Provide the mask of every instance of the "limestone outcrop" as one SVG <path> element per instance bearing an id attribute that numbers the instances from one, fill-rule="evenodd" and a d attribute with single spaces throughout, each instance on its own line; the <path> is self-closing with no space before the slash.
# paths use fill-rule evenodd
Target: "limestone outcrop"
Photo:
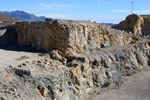
<path id="1" fill-rule="evenodd" d="M 129 43 L 135 42 L 135 38 L 131 36 L 127 33 L 112 29 L 100 24 L 90 22 L 86 21 L 75 21 L 67 20 L 69 21 L 61 20 L 49 20 L 51 21 L 41 22 L 35 22 L 31 23 L 27 22 L 21 23 L 17 23 L 15 27 L 18 34 L 18 45 L 23 46 L 28 46 L 39 49 L 43 50 L 48 51 L 56 49 L 60 51 L 62 56 L 66 57 L 67 56 L 72 56 L 78 54 L 83 54 L 91 48 L 94 49 L 92 48 L 98 49 L 108 47 L 122 46 L 126 44 L 131 44 Z"/>
<path id="2" fill-rule="evenodd" d="M 127 16 L 125 20 L 125 21 L 120 22 L 118 25 L 113 26 L 113 28 L 126 31 L 129 32 L 133 32 L 131 33 L 135 34 L 150 35 L 150 28 L 149 30 L 150 22 L 150 16 L 148 15 L 139 15 L 134 14 Z"/>

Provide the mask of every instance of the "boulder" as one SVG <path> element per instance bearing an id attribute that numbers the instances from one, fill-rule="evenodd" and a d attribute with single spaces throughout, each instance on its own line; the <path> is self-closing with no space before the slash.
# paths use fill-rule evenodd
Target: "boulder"
<path id="1" fill-rule="evenodd" d="M 126 31 L 128 32 L 132 32 L 132 33 L 137 35 L 138 34 L 147 35 L 145 36 L 150 35 L 150 27 L 149 29 L 150 23 L 150 16 L 148 15 L 139 15 L 133 14 L 128 16 L 127 16 L 125 20 L 125 21 L 120 22 L 119 24 L 112 27 L 113 28 Z"/>
<path id="2" fill-rule="evenodd" d="M 134 14 L 127 16 L 125 20 L 125 21 L 120 22 L 118 25 L 113 26 L 113 28 L 114 28 L 127 31 L 128 32 L 132 32 L 134 34 L 141 34 L 143 25 L 144 25 L 144 22 L 143 17 L 139 16 L 135 14 Z"/>

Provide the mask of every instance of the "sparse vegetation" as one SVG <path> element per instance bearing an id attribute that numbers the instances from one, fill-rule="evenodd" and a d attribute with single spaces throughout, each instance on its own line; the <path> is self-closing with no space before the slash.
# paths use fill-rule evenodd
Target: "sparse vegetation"
<path id="1" fill-rule="evenodd" d="M 46 54 L 42 53 L 39 53 L 38 56 L 44 56 Z"/>
<path id="2" fill-rule="evenodd" d="M 130 72 L 129 74 L 128 72 L 126 76 L 131 76 Z"/>
<path id="3" fill-rule="evenodd" d="M 110 82 L 105 82 L 103 86 L 101 87 L 105 88 L 110 86 Z"/>

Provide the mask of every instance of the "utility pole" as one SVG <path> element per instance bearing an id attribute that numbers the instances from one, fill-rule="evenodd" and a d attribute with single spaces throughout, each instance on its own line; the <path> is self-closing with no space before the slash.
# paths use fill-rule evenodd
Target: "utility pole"
<path id="1" fill-rule="evenodd" d="M 131 4 L 132 2 L 132 8 L 131 12 L 133 15 L 134 7 L 134 3 L 136 2 L 132 1 Z"/>

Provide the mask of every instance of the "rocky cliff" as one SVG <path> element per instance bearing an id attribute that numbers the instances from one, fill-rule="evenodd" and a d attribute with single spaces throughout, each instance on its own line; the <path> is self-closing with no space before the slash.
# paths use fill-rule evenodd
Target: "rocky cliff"
<path id="1" fill-rule="evenodd" d="M 52 20 L 50 21 L 43 22 L 39 22 L 27 23 L 29 22 L 21 23 L 17 23 L 16 25 L 16 29 L 18 33 L 18 44 L 21 46 L 30 46 L 35 48 L 40 49 L 47 51 L 53 50 L 56 49 L 60 51 L 63 57 L 64 56 L 72 56 L 78 54 L 83 54 L 87 51 L 91 49 L 98 49 L 108 47 L 122 46 L 136 41 L 137 38 L 133 36 L 131 36 L 127 33 L 109 28 L 103 25 L 95 23 L 83 21 L 74 21 Z"/>
<path id="2" fill-rule="evenodd" d="M 125 20 L 125 21 L 120 22 L 118 25 L 113 26 L 113 28 L 127 31 L 127 32 L 131 32 L 135 34 L 149 35 L 150 33 L 149 24 L 150 26 L 150 16 L 148 15 L 139 15 L 133 14 L 128 16 L 127 16 Z"/>
<path id="3" fill-rule="evenodd" d="M 124 80 L 124 76 L 129 76 L 135 74 L 140 71 L 144 70 L 148 70 L 150 66 L 150 43 L 149 38 L 144 38 L 141 36 L 110 28 L 100 24 L 89 22 L 84 21 L 58 20 L 48 20 L 45 22 L 36 22 L 30 23 L 26 22 L 18 23 L 14 26 L 18 35 L 18 45 L 23 46 L 27 46 L 48 51 L 47 55 L 50 56 L 37 60 L 26 61 L 21 64 L 16 66 L 2 67 L 1 70 L 0 77 L 1 82 L 0 87 L 0 93 L 1 99 L 5 99 L 18 100 L 22 99 L 27 100 L 78 100 L 92 100 L 92 96 L 99 94 L 103 91 L 109 89 L 113 88 L 120 85 Z"/>

